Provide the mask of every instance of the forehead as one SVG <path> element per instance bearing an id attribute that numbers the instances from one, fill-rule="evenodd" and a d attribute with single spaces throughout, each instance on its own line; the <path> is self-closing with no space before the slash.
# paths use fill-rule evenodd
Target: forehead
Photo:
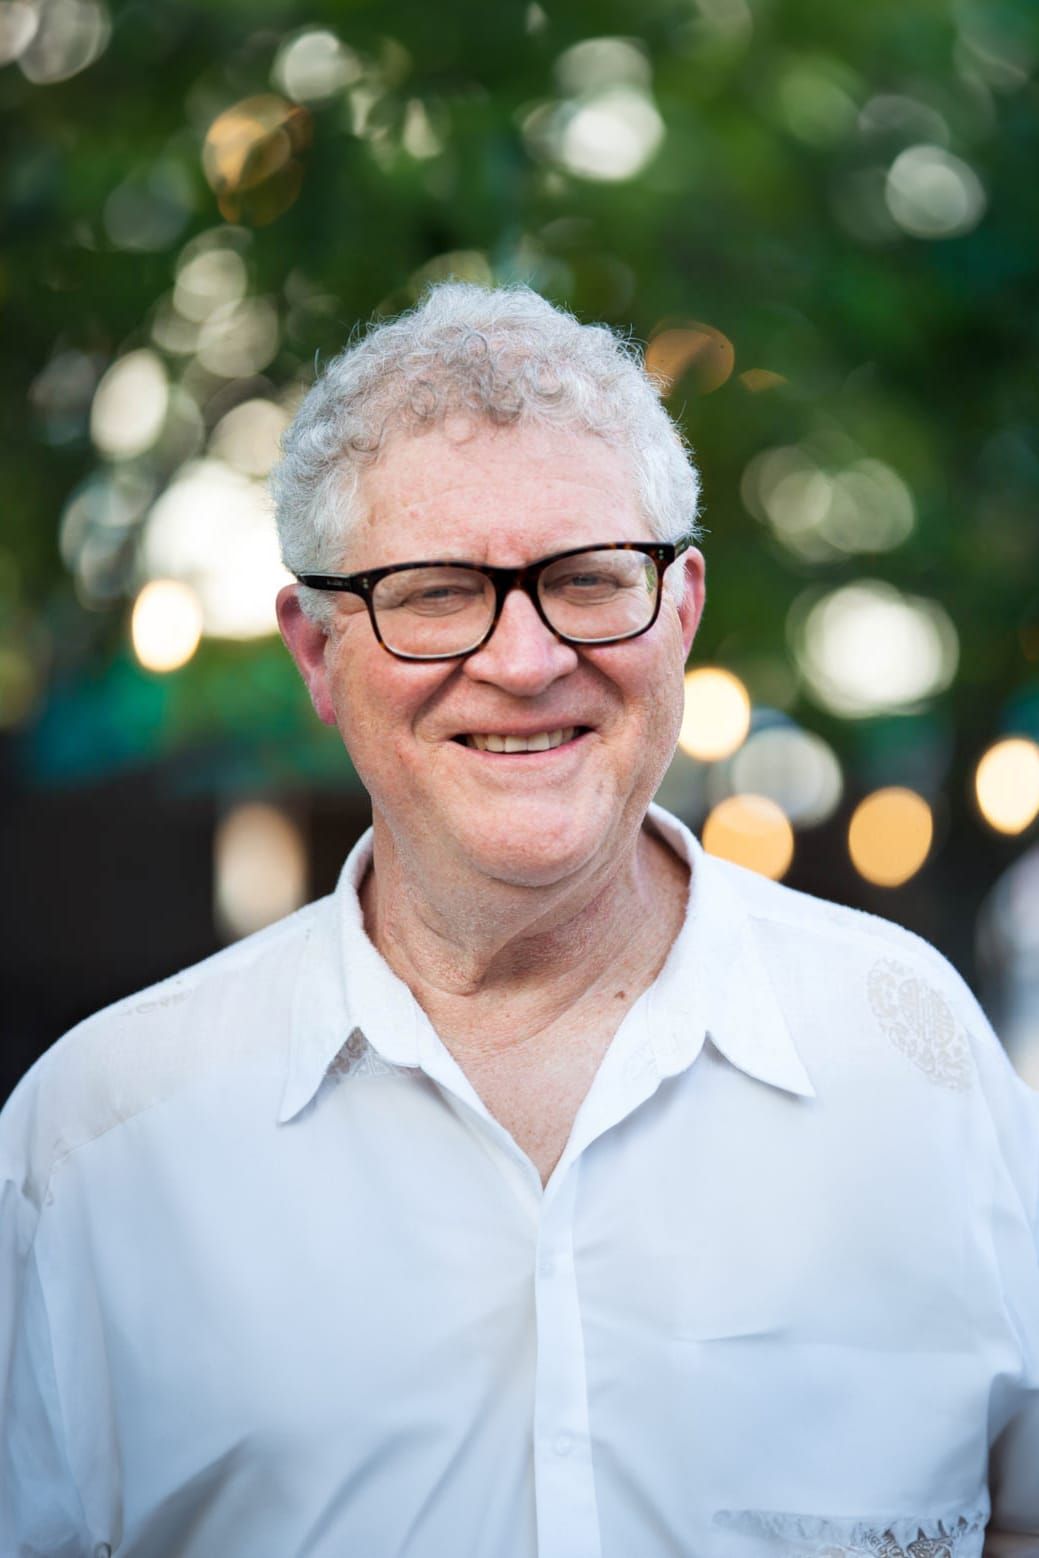
<path id="1" fill-rule="evenodd" d="M 509 564 L 588 542 L 649 539 L 649 526 L 641 511 L 629 455 L 592 434 L 550 428 L 457 423 L 419 435 L 400 435 L 392 439 L 361 479 L 362 520 L 350 542 L 351 559 L 359 566 L 375 566 L 425 557 L 452 556 Z"/>

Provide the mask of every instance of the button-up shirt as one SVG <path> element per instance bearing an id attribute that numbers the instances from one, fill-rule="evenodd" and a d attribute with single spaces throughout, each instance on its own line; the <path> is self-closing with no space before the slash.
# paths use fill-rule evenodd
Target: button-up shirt
<path id="1" fill-rule="evenodd" d="M 481 1101 L 413 998 L 365 936 L 357 891 L 371 857 L 367 838 L 350 856 L 335 895 L 76 1028 L 39 1062 L 11 1099 L 1 1128 L 0 1383 L 5 1385 L 0 1552 L 54 1558 L 449 1558 L 751 1558 L 780 1553 L 975 1558 L 994 1530 L 1039 1533 L 1039 1098 L 1017 1080 L 968 990 L 935 950 L 893 925 L 801 895 L 706 856 L 680 823 L 654 810 L 651 824 L 691 866 L 688 913 L 661 974 L 628 1011 L 603 1060 L 548 1185 Z"/>

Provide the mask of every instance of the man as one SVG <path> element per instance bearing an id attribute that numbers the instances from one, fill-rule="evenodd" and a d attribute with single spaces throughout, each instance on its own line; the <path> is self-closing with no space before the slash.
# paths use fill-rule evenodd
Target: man
<path id="1" fill-rule="evenodd" d="M 692 540 L 697 481 L 678 436 L 633 355 L 607 331 L 582 327 L 528 292 L 446 285 L 331 363 L 290 430 L 275 485 L 285 559 L 302 582 L 279 596 L 281 628 L 321 720 L 336 724 L 372 799 L 373 829 L 348 858 L 336 895 L 80 1026 L 29 1073 L 3 1120 L 7 1377 L 4 1553 L 196 1558 L 664 1558 L 873 1553 L 928 1558 L 1039 1551 L 1039 1113 L 956 975 L 933 950 L 895 927 L 809 899 L 705 857 L 686 829 L 649 804 L 677 740 L 684 664 L 703 608 L 703 561 Z"/>

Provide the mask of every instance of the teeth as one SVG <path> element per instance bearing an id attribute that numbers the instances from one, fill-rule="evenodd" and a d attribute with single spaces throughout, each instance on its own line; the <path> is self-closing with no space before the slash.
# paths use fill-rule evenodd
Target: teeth
<path id="1" fill-rule="evenodd" d="M 465 737 L 466 744 L 482 751 L 508 754 L 545 751 L 555 748 L 573 739 L 577 727 L 565 727 L 558 730 L 539 732 L 527 737 L 492 733 L 470 734 Z"/>

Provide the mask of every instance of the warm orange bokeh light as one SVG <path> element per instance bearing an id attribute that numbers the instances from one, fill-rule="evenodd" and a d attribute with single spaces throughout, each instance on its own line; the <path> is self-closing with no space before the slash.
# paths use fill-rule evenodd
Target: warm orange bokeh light
<path id="1" fill-rule="evenodd" d="M 790 823 L 781 809 L 774 801 L 761 796 L 740 794 L 726 798 L 711 811 L 703 827 L 702 842 L 707 852 L 776 880 L 784 876 L 793 858 L 794 838 Z"/>
<path id="2" fill-rule="evenodd" d="M 731 341 L 715 327 L 698 322 L 690 322 L 683 326 L 666 328 L 655 334 L 648 344 L 645 355 L 645 368 L 657 381 L 662 395 L 669 395 L 681 379 L 683 386 L 701 395 L 709 394 L 725 383 L 732 373 L 735 360 L 735 349 Z"/>
<path id="3" fill-rule="evenodd" d="M 926 862 L 933 838 L 933 818 L 927 800 L 908 788 L 890 787 L 879 790 L 864 798 L 855 809 L 849 825 L 848 845 L 853 864 L 866 880 L 878 886 L 896 887 L 909 880 Z"/>
<path id="4" fill-rule="evenodd" d="M 302 167 L 296 156 L 310 143 L 312 118 L 306 109 L 270 92 L 248 98 L 219 114 L 209 127 L 202 152 L 203 171 L 218 200 L 221 213 L 229 222 L 247 221 L 261 226 L 282 214 L 294 202 L 302 183 Z"/>
<path id="5" fill-rule="evenodd" d="M 749 392 L 756 394 L 780 387 L 790 382 L 785 376 L 774 371 L 762 368 L 753 368 L 742 371 L 737 378 Z"/>

